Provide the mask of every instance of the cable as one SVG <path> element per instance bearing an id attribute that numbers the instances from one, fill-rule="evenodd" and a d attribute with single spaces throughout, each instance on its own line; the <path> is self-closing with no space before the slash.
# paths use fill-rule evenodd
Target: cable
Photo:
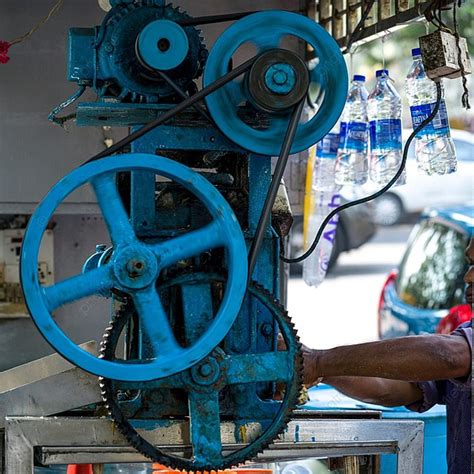
<path id="1" fill-rule="evenodd" d="M 58 0 L 46 16 L 41 19 L 38 23 L 25 34 L 17 38 L 10 42 L 10 46 L 20 43 L 31 37 L 38 29 L 49 21 L 59 10 L 62 6 L 65 0 Z"/>
<path id="2" fill-rule="evenodd" d="M 460 38 L 458 30 L 457 12 L 457 8 L 460 7 L 461 0 L 455 0 L 453 7 L 453 17 L 454 35 L 456 40 L 456 44 L 458 56 L 458 65 L 460 69 L 462 78 L 463 92 L 461 101 L 464 108 L 466 109 L 470 109 L 469 96 L 469 92 L 467 84 L 466 74 L 462 57 L 462 53 L 460 45 Z"/>
<path id="3" fill-rule="evenodd" d="M 336 215 L 341 211 L 349 208 L 372 200 L 380 196 L 390 189 L 397 182 L 405 167 L 407 159 L 409 147 L 412 141 L 419 132 L 434 119 L 439 109 L 442 96 L 441 86 L 440 82 L 435 82 L 437 95 L 435 106 L 431 113 L 410 135 L 405 145 L 401 164 L 397 172 L 390 182 L 377 192 L 369 196 L 344 204 L 330 212 L 326 217 L 319 228 L 315 238 L 308 250 L 300 256 L 295 258 L 288 258 L 283 255 L 283 247 L 280 256 L 280 258 L 283 262 L 291 264 L 300 263 L 311 255 L 315 250 L 318 244 L 326 226 L 332 219 Z"/>
<path id="4" fill-rule="evenodd" d="M 10 47 L 16 44 L 18 44 L 30 38 L 39 28 L 45 24 L 59 11 L 63 4 L 64 0 L 58 0 L 52 8 L 45 17 L 44 17 L 25 34 L 11 41 L 0 41 L 0 64 L 7 64 L 11 58 L 8 55 Z"/>
<path id="5" fill-rule="evenodd" d="M 48 117 L 48 120 L 54 123 L 63 127 L 66 122 L 75 118 L 76 114 L 75 113 L 62 117 L 57 116 L 61 111 L 68 107 L 82 96 L 86 90 L 86 86 L 81 85 L 76 92 L 51 111 Z"/>
<path id="6" fill-rule="evenodd" d="M 359 37 L 365 22 L 376 0 L 370 0 L 365 9 L 362 13 L 361 18 L 359 22 L 354 29 L 349 38 L 347 42 L 346 47 L 343 54 L 350 52 L 352 45 L 357 39 Z"/>

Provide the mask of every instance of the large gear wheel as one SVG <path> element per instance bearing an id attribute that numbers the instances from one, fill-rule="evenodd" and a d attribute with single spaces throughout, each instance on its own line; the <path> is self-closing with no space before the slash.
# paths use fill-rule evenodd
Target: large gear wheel
<path id="1" fill-rule="evenodd" d="M 133 447 L 143 455 L 153 461 L 175 469 L 187 471 L 208 471 L 229 468 L 254 458 L 278 437 L 286 428 L 293 410 L 298 404 L 302 386 L 302 373 L 303 363 L 299 338 L 285 309 L 269 292 L 256 282 L 249 284 L 247 297 L 254 298 L 264 305 L 275 319 L 286 346 L 286 351 L 253 354 L 227 355 L 218 347 L 210 356 L 189 369 L 174 376 L 138 385 L 126 384 L 101 378 L 100 383 L 103 399 L 109 414 L 119 430 Z M 157 390 L 166 388 L 181 388 L 188 392 L 189 408 L 190 436 L 192 444 L 193 454 L 191 458 L 185 458 L 167 453 L 157 448 L 141 436 L 124 414 L 117 398 L 128 390 L 136 394 L 136 389 Z M 262 433 L 244 447 L 224 456 L 220 438 L 219 391 L 227 385 L 254 382 L 283 382 L 285 386 L 284 395 L 279 407 L 273 419 L 262 429 Z M 126 305 L 117 314 L 107 330 L 101 345 L 100 357 L 113 361 L 120 337 L 134 309 Z M 180 276 L 176 281 L 189 284 L 208 282 L 223 282 L 221 276 L 201 273 Z"/>
<path id="2" fill-rule="evenodd" d="M 98 92 L 101 97 L 115 97 L 123 102 L 155 103 L 175 95 L 176 91 L 161 77 L 157 70 L 163 70 L 184 92 L 193 87 L 192 81 L 201 75 L 208 55 L 200 30 L 192 26 L 180 27 L 178 21 L 191 18 L 187 13 L 169 4 L 165 6 L 156 0 L 141 0 L 136 2 L 119 4 L 109 12 L 99 30 L 96 45 L 102 79 L 102 85 L 98 87 Z"/>

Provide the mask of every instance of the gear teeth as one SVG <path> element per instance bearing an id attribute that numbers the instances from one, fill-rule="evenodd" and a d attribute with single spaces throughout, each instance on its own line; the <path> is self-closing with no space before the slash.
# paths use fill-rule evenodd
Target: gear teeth
<path id="1" fill-rule="evenodd" d="M 157 0 L 143 0 L 139 2 L 130 4 L 121 4 L 113 9 L 113 13 L 107 20 L 106 30 L 111 29 L 115 29 L 124 18 L 132 12 L 137 9 L 145 7 L 159 9 L 161 13 L 160 17 L 174 21 L 186 18 L 192 18 L 187 12 L 169 3 L 164 6 L 160 5 Z M 184 89 L 194 80 L 198 79 L 202 75 L 207 58 L 209 53 L 201 35 L 201 30 L 191 26 L 186 28 L 190 42 L 198 41 L 199 45 L 191 62 L 191 66 L 182 72 L 182 76 L 187 79 L 183 82 L 177 81 L 179 86 Z M 133 103 L 154 103 L 158 102 L 157 98 L 173 96 L 173 92 L 167 87 L 164 89 L 157 85 L 156 90 L 151 93 L 145 90 L 131 91 L 127 89 L 125 85 L 116 81 L 113 81 L 120 91 L 117 98 L 121 101 L 129 101 Z"/>
<path id="2" fill-rule="evenodd" d="M 168 455 L 158 450 L 140 436 L 123 414 L 114 398 L 114 389 L 112 380 L 99 377 L 99 384 L 101 395 L 108 413 L 118 430 L 133 447 L 144 456 L 154 462 L 162 464 L 173 469 L 187 471 L 210 471 L 231 468 L 255 457 L 266 449 L 280 435 L 286 430 L 293 411 L 298 406 L 303 383 L 303 360 L 301 350 L 301 342 L 287 311 L 274 296 L 274 295 L 257 282 L 252 281 L 249 287 L 250 293 L 262 302 L 267 305 L 279 325 L 288 346 L 292 346 L 295 353 L 294 368 L 294 379 L 286 385 L 284 404 L 288 396 L 288 400 L 284 416 L 280 423 L 270 436 L 262 441 L 254 440 L 249 446 L 255 444 L 255 448 L 246 452 L 245 459 L 240 459 L 230 462 L 224 458 L 219 465 L 196 465 L 191 461 Z M 111 359 L 119 337 L 127 321 L 133 307 L 130 303 L 124 303 L 106 329 L 100 346 L 99 357 Z M 220 277 L 216 275 L 209 275 L 209 279 L 218 281 Z M 270 429 L 272 424 L 266 431 Z"/>

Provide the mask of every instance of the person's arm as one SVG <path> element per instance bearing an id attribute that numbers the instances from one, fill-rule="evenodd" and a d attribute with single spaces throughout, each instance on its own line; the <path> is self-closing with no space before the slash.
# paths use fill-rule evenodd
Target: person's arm
<path id="1" fill-rule="evenodd" d="M 423 393 L 419 386 L 409 382 L 392 380 L 373 377 L 357 377 L 344 376 L 340 377 L 327 377 L 322 381 L 332 386 L 347 396 L 369 403 L 390 407 L 406 405 L 410 405 L 423 399 Z"/>
<path id="2" fill-rule="evenodd" d="M 423 381 L 453 379 L 467 376 L 471 369 L 471 354 L 469 345 L 465 338 L 458 335 L 429 335 L 425 336 L 413 336 L 356 345 L 338 347 L 327 350 L 305 350 L 305 384 L 312 385 L 319 377 L 347 376 L 370 377 L 377 377 L 388 379 L 410 381 Z"/>

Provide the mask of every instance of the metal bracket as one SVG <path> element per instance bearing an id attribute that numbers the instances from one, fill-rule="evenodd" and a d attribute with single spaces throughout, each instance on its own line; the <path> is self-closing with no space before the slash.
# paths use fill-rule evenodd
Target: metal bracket
<path id="1" fill-rule="evenodd" d="M 294 459 L 321 457 L 335 457 L 394 453 L 398 455 L 397 474 L 423 474 L 423 425 L 422 421 L 323 419 L 311 419 L 318 414 L 313 412 L 308 414 L 306 419 L 297 419 L 291 422 L 285 434 L 258 457 L 258 461 L 273 462 Z M 36 447 L 40 462 L 45 464 L 143 462 L 144 458 L 133 450 L 115 429 L 111 421 L 105 418 L 39 417 L 6 417 L 6 474 L 34 474 L 34 452 Z M 186 422 L 178 421 L 146 431 L 147 438 L 165 450 L 181 454 L 189 451 Z M 226 450 L 231 451 L 236 448 L 233 423 L 222 424 L 222 439 Z M 258 426 L 249 426 L 248 432 L 258 436 Z"/>

